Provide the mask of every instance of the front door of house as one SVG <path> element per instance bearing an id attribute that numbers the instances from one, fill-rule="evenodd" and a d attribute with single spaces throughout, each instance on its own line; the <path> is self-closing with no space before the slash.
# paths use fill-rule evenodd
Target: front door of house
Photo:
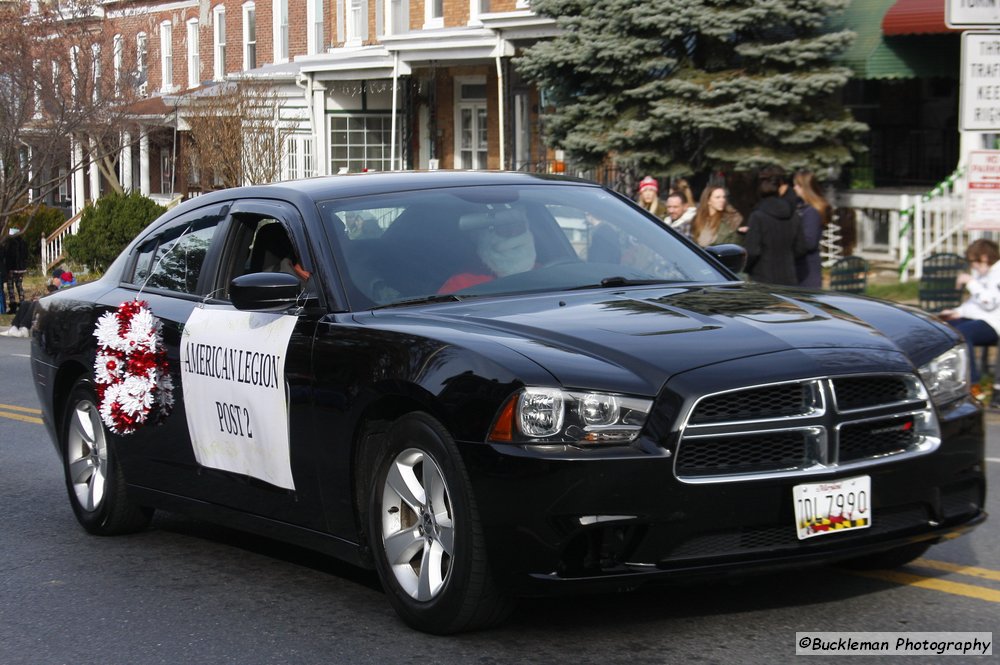
<path id="1" fill-rule="evenodd" d="M 456 169 L 487 169 L 487 115 L 485 79 L 479 80 L 460 80 L 456 81 L 457 94 L 456 121 Z"/>

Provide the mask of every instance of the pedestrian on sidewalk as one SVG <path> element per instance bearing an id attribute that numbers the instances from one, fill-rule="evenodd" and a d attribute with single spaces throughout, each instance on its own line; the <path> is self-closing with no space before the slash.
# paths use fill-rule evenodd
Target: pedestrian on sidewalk
<path id="1" fill-rule="evenodd" d="M 23 279 L 27 269 L 28 255 L 27 245 L 19 229 L 15 227 L 10 227 L 8 236 L 3 244 L 3 251 L 6 274 L 5 279 L 7 290 L 7 311 L 15 314 L 18 304 L 24 300 Z"/>

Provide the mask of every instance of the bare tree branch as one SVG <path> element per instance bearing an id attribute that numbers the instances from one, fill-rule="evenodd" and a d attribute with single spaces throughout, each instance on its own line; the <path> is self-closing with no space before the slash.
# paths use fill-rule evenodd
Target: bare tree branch
<path id="1" fill-rule="evenodd" d="M 33 13 L 26 3 L 0 3 L 0 233 L 6 234 L 10 216 L 29 210 L 33 200 L 43 199 L 57 189 L 63 179 L 95 160 L 112 188 L 121 189 L 113 167 L 114 157 L 122 150 L 121 131 L 129 117 L 128 107 L 138 98 L 132 66 L 136 60 L 125 39 L 116 38 L 111 25 L 95 10 L 97 0 L 76 0 L 70 5 L 40 3 Z M 71 145 L 71 139 L 83 142 L 84 160 L 74 164 Z"/>

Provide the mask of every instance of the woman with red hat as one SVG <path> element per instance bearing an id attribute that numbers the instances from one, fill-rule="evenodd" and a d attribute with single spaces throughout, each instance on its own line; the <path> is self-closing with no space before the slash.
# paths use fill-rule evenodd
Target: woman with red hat
<path id="1" fill-rule="evenodd" d="M 642 208 L 661 219 L 664 219 L 667 214 L 665 204 L 659 199 L 658 194 L 659 185 L 656 179 L 651 176 L 646 176 L 641 181 L 639 187 L 639 193 L 637 201 Z"/>

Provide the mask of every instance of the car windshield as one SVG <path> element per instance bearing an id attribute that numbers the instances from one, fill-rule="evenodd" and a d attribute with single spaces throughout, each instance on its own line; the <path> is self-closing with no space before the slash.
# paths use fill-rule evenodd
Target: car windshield
<path id="1" fill-rule="evenodd" d="M 354 310 L 419 302 L 458 300 L 475 296 L 528 293 L 664 282 L 708 282 L 730 279 L 672 233 L 617 197 L 598 187 L 550 184 L 455 187 L 330 200 L 318 204 L 326 229 L 339 254 L 338 264 Z"/>

